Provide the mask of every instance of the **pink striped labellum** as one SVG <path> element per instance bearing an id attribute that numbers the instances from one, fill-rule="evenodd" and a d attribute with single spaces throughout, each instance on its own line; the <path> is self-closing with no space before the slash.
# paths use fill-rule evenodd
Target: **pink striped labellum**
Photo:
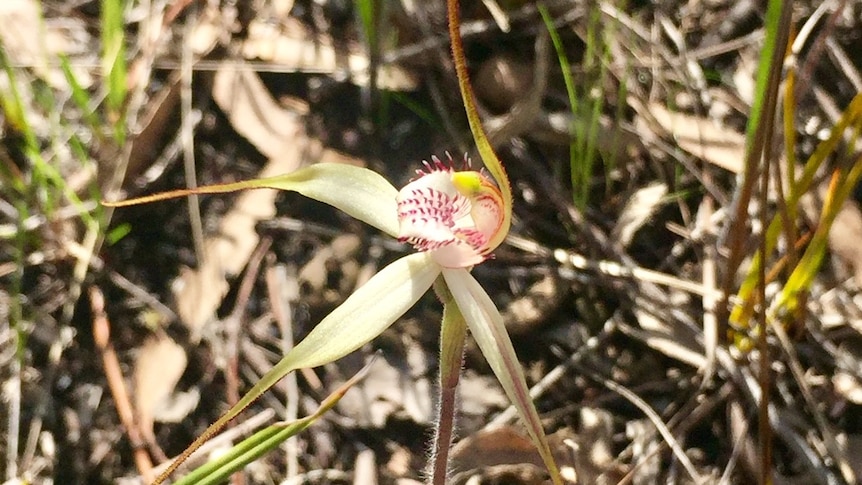
<path id="1" fill-rule="evenodd" d="M 496 237 L 503 228 L 504 214 L 504 202 L 500 191 L 495 183 L 484 171 L 456 170 L 450 156 L 447 164 L 436 157 L 432 157 L 432 163 L 424 162 L 425 168 L 417 171 L 418 176 L 400 191 L 396 200 L 399 224 L 399 240 L 411 243 L 418 251 L 428 251 L 435 262 L 444 268 L 466 268 L 482 262 L 487 258 L 502 238 Z M 469 160 L 465 158 L 465 168 L 469 168 Z"/>

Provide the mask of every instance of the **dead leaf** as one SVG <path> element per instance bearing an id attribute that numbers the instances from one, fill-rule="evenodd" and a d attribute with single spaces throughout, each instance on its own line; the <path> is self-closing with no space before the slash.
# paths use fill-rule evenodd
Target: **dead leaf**
<path id="1" fill-rule="evenodd" d="M 168 399 L 186 368 L 187 362 L 187 357 L 184 349 L 169 337 L 162 335 L 147 339 L 139 350 L 135 362 L 133 379 L 135 407 L 141 431 L 147 436 L 153 436 L 153 425 L 161 408 L 167 404 Z"/>
<path id="2" fill-rule="evenodd" d="M 474 469 L 493 465 L 529 463 L 539 465 L 543 465 L 541 458 L 531 440 L 511 426 L 504 426 L 488 430 L 482 430 L 458 442 L 451 450 L 452 463 L 453 467 L 461 469 Z"/>
<path id="3" fill-rule="evenodd" d="M 341 413 L 354 419 L 362 426 L 378 428 L 382 428 L 394 413 L 401 413 L 414 422 L 425 424 L 430 422 L 433 412 L 433 406 L 431 400 L 431 385 L 428 379 L 424 377 L 425 369 L 414 369 L 410 362 L 401 361 L 389 362 L 397 357 L 391 355 L 389 359 L 379 358 L 374 361 L 364 379 L 356 387 L 360 392 L 347 393 L 338 404 L 338 408 Z M 420 350 L 418 346 L 410 345 Z"/>
<path id="4" fill-rule="evenodd" d="M 655 183 L 639 189 L 631 196 L 620 214 L 612 232 L 612 237 L 625 248 L 630 244 L 638 230 L 647 223 L 661 206 L 667 192 L 667 185 L 662 183 Z"/>
<path id="5" fill-rule="evenodd" d="M 150 168 L 153 161 L 157 158 L 158 153 L 153 152 L 162 146 L 160 140 L 167 136 L 165 132 L 170 125 L 169 120 L 175 113 L 180 100 L 180 75 L 177 70 L 170 77 L 166 83 L 160 87 L 159 91 L 148 100 L 144 113 L 139 122 L 141 129 L 131 140 L 132 145 L 126 170 L 123 188 L 128 189 L 130 184 Z M 105 170 L 105 177 L 113 177 L 112 171 Z M 100 186 L 105 187 L 106 181 L 100 181 Z"/>
<path id="6" fill-rule="evenodd" d="M 301 269 L 298 274 L 298 280 L 307 293 L 306 304 L 314 306 L 321 304 L 336 304 L 340 302 L 356 288 L 358 274 L 360 270 L 359 262 L 354 258 L 362 245 L 360 238 L 354 234 L 344 234 L 336 237 L 328 244 L 318 248 L 310 260 Z M 334 271 L 338 273 L 337 287 L 333 288 L 328 286 L 331 282 L 330 274 Z"/>
<path id="7" fill-rule="evenodd" d="M 505 409 L 510 403 L 495 377 L 484 375 L 468 369 L 463 372 L 459 382 L 459 394 L 461 399 L 459 412 L 466 418 L 474 416 L 486 417 L 494 409 Z"/>
<path id="8" fill-rule="evenodd" d="M 721 126 L 710 120 L 681 113 L 671 112 L 662 105 L 657 103 L 651 103 L 647 109 L 652 117 L 679 145 L 685 151 L 707 162 L 734 173 L 739 173 L 742 169 L 745 153 L 745 136 L 726 127 Z M 644 119 L 639 116 L 638 123 L 645 123 Z"/>
<path id="9" fill-rule="evenodd" d="M 697 368 L 704 366 L 706 362 L 704 352 L 701 346 L 682 328 L 682 324 L 674 320 L 666 320 L 659 318 L 647 309 L 652 305 L 647 303 L 643 305 L 638 305 L 635 309 L 635 315 L 641 329 L 632 329 L 633 334 L 652 348 L 668 356 Z"/>
<path id="10" fill-rule="evenodd" d="M 62 22 L 43 21 L 41 17 L 41 8 L 36 0 L 5 0 L 0 3 L 0 25 L 4 25 L 0 32 L 0 43 L 12 63 L 32 67 L 35 73 L 57 90 L 67 91 L 69 86 L 61 69 L 54 63 L 48 63 L 49 59 L 56 59 L 59 54 L 74 55 L 81 61 L 80 57 L 89 55 L 87 44 L 90 39 L 82 19 L 72 16 L 64 17 Z M 89 87 L 93 82 L 89 72 L 78 65 L 71 68 L 78 83 L 85 88 Z M 91 61 L 95 62 L 95 56 L 90 55 Z"/>
<path id="11" fill-rule="evenodd" d="M 858 245 L 862 237 L 862 212 L 854 201 L 848 199 L 839 211 L 828 235 L 829 249 L 850 266 L 857 286 L 862 286 L 862 246 Z"/>
<path id="12" fill-rule="evenodd" d="M 480 470 L 464 472 L 456 474 L 448 481 L 453 485 L 542 485 L 550 482 L 547 478 L 547 472 L 544 467 L 528 464 L 507 464 L 487 467 Z"/>
<path id="13" fill-rule="evenodd" d="M 563 301 L 565 293 L 556 275 L 549 274 L 530 286 L 525 293 L 514 300 L 504 310 L 504 324 L 511 335 L 516 336 L 527 335 L 548 322 L 547 316 L 553 313 Z"/>
<path id="14" fill-rule="evenodd" d="M 862 386 L 856 377 L 846 372 L 839 371 L 832 377 L 832 381 L 835 391 L 851 402 L 858 405 L 862 403 Z"/>
<path id="15" fill-rule="evenodd" d="M 324 35 L 315 36 L 297 19 L 287 18 L 281 26 L 259 19 L 252 21 L 248 30 L 248 36 L 242 47 L 242 54 L 247 59 L 258 59 L 283 66 L 286 71 L 312 72 L 337 75 L 341 73 L 351 82 L 361 86 L 367 85 L 370 79 L 369 72 L 370 62 L 367 55 L 352 47 L 345 53 L 338 51 L 329 37 Z M 377 83 L 380 88 L 393 91 L 405 91 L 417 89 L 418 83 L 416 77 L 409 72 L 395 65 L 383 65 L 378 68 Z"/>
<path id="16" fill-rule="evenodd" d="M 281 157 L 285 150 L 296 149 L 298 145 L 296 138 L 300 135 L 302 128 L 299 117 L 295 111 L 285 109 L 273 98 L 256 73 L 248 66 L 230 64 L 216 70 L 212 90 L 213 99 L 227 116 L 233 128 L 257 148 L 264 155 L 271 158 Z"/>

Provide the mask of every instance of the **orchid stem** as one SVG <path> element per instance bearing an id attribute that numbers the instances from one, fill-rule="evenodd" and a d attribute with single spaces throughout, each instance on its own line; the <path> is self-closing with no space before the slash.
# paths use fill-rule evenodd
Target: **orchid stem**
<path id="1" fill-rule="evenodd" d="M 460 378 L 466 339 L 467 323 L 441 277 L 434 285 L 434 289 L 444 306 L 440 337 L 439 384 L 439 394 L 435 427 L 435 438 L 432 450 L 430 484 L 435 485 L 443 485 L 447 482 L 449 455 L 454 432 L 456 397 L 456 389 Z"/>
<path id="2" fill-rule="evenodd" d="M 435 423 L 435 438 L 432 452 L 431 483 L 435 485 L 445 485 L 448 477 L 448 467 L 449 453 L 454 433 L 456 390 L 455 385 L 443 387 L 442 383 L 447 379 L 441 367 L 441 387 L 439 391 L 438 406 L 438 412 Z M 454 380 L 456 385 L 459 377 L 456 373 Z"/>

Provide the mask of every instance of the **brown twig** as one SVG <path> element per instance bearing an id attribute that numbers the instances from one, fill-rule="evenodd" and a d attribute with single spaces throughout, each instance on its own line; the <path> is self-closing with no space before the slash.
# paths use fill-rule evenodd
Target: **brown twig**
<path id="1" fill-rule="evenodd" d="M 273 240 L 267 237 L 262 240 L 249 260 L 245 273 L 239 287 L 234 308 L 231 313 L 225 320 L 226 345 L 229 353 L 229 359 L 228 370 L 226 374 L 228 403 L 233 406 L 239 399 L 238 357 L 239 349 L 238 338 L 241 325 L 242 315 L 249 301 L 254 283 L 262 260 Z"/>
<path id="2" fill-rule="evenodd" d="M 145 482 L 150 482 L 154 477 L 152 461 L 146 451 L 142 434 L 135 421 L 133 409 L 117 355 L 110 341 L 110 324 L 104 308 L 104 297 L 99 288 L 92 286 L 89 291 L 91 310 L 93 314 L 93 334 L 95 343 L 101 354 L 105 375 L 121 422 L 132 445 L 135 463 L 138 470 Z"/>

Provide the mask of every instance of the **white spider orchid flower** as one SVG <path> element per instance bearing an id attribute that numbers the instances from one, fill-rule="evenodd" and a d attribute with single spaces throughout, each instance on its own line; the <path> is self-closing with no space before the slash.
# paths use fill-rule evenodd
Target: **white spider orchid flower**
<path id="1" fill-rule="evenodd" d="M 364 345 L 380 334 L 417 302 L 442 274 L 443 281 L 438 288 L 444 307 L 441 329 L 440 375 L 443 394 L 449 397 L 440 407 L 454 405 L 454 386 L 460 371 L 466 326 L 469 330 L 520 416 L 555 485 L 563 483 L 501 316 L 488 295 L 468 271 L 471 267 L 487 259 L 506 237 L 511 223 L 512 195 L 507 176 L 482 127 L 471 89 L 459 31 L 460 22 L 457 0 L 446 0 L 453 59 L 464 106 L 476 146 L 490 176 L 483 171 L 458 170 L 433 158 L 412 182 L 399 191 L 372 170 L 345 165 L 320 163 L 282 176 L 167 193 L 109 205 L 131 205 L 193 194 L 226 192 L 264 187 L 294 191 L 337 208 L 402 241 L 410 243 L 419 251 L 392 262 L 359 288 L 325 318 L 268 372 L 230 409 L 193 442 L 180 457 L 156 481 L 161 482 L 186 458 L 289 372 L 302 368 L 320 366 L 340 358 Z M 448 432 L 438 419 L 438 433 L 434 451 L 448 452 L 452 423 L 447 424 Z M 446 478 L 446 457 L 439 454 L 434 466 L 433 483 L 443 483 Z"/>
<path id="2" fill-rule="evenodd" d="M 440 374 L 449 378 L 458 374 L 466 324 L 501 385 L 524 421 L 526 428 L 550 472 L 553 483 L 562 483 L 513 347 L 500 314 L 488 295 L 468 270 L 485 260 L 505 238 L 511 223 L 512 197 L 506 174 L 495 156 L 487 166 L 497 182 L 483 171 L 459 170 L 434 158 L 417 172 L 418 176 L 400 191 L 374 171 L 342 164 L 321 163 L 287 174 L 274 177 L 165 193 L 111 204 L 115 206 L 133 205 L 198 193 L 223 193 L 246 189 L 269 188 L 294 191 L 337 208 L 402 241 L 411 243 L 418 251 L 394 261 L 371 278 L 328 315 L 268 372 L 234 405 L 188 447 L 186 453 L 194 451 L 288 373 L 303 368 L 315 367 L 337 360 L 374 339 L 413 306 L 441 275 L 445 284 L 444 319 L 442 324 Z"/>
<path id="3" fill-rule="evenodd" d="M 344 165 L 322 163 L 289 174 L 250 182 L 255 186 L 292 190 L 335 207 L 416 248 L 417 252 L 398 259 L 377 273 L 320 322 L 274 369 L 273 378 L 279 378 L 290 370 L 321 365 L 337 359 L 369 342 L 408 310 L 431 286 L 441 273 L 448 285 L 463 288 L 467 292 L 452 292 L 464 315 L 472 314 L 471 307 L 479 309 L 483 319 L 494 320 L 474 323 L 485 326 L 493 325 L 503 335 L 502 319 L 490 300 L 469 272 L 469 268 L 485 260 L 504 239 L 510 224 L 511 200 L 490 177 L 481 171 L 456 170 L 452 163 L 446 164 L 435 157 L 418 172 L 416 178 L 399 191 L 378 174 L 367 169 Z M 265 376 L 259 387 L 272 385 Z M 492 347 L 511 346 L 506 336 L 506 344 L 496 343 Z M 481 301 L 473 296 L 477 293 L 485 295 Z M 231 185 L 233 190 L 251 187 Z"/>
<path id="4" fill-rule="evenodd" d="M 194 193 L 219 193 L 263 187 L 294 191 L 337 208 L 415 247 L 418 251 L 394 261 L 376 274 L 329 314 L 267 373 L 229 410 L 188 448 L 193 449 L 210 438 L 210 433 L 221 428 L 289 372 L 302 368 L 316 367 L 337 360 L 374 339 L 414 305 L 441 275 L 451 295 L 451 302 L 456 305 L 466 324 L 502 386 L 524 420 L 528 431 L 544 457 L 550 454 L 538 415 L 529 397 L 528 388 L 501 316 L 488 295 L 468 270 L 487 259 L 508 233 L 511 219 L 511 192 L 502 165 L 488 166 L 496 181 L 483 171 L 459 170 L 433 157 L 414 180 L 399 191 L 377 173 L 367 169 L 340 164 L 322 163 L 280 176 L 195 189 Z M 115 203 L 111 205 L 131 205 L 187 195 L 192 192 L 184 190 Z M 458 325 L 444 322 L 441 346 L 454 345 Z M 460 369 L 460 359 L 441 360 L 441 373 L 457 373 Z"/>

